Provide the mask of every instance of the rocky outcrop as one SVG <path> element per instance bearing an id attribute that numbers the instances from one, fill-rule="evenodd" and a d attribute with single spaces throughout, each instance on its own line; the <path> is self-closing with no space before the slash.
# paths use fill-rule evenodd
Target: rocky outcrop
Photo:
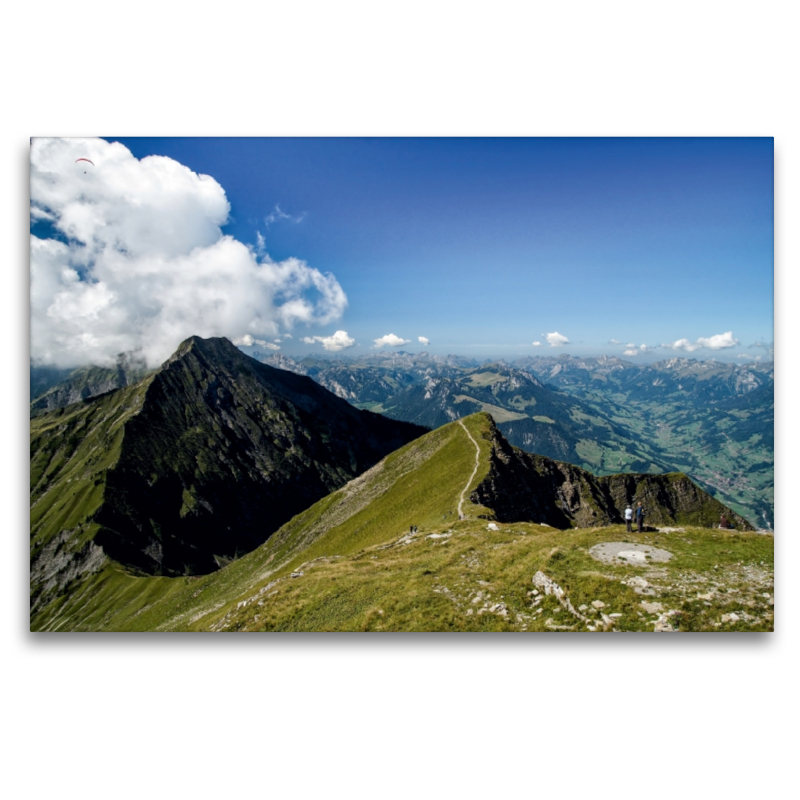
<path id="1" fill-rule="evenodd" d="M 699 488 L 684 473 L 652 474 L 620 474 L 599 478 L 574 465 L 525 452 L 509 444 L 493 423 L 490 429 L 491 452 L 489 473 L 473 493 L 472 500 L 493 510 L 500 522 L 527 521 L 539 522 L 561 529 L 573 527 L 590 527 L 624 523 L 623 513 L 627 503 L 634 505 L 641 501 L 646 511 L 646 525 L 688 524 L 709 527 L 718 525 L 722 514 L 739 530 L 754 530 L 749 522 Z"/>
<path id="2" fill-rule="evenodd" d="M 63 530 L 46 544 L 31 562 L 30 578 L 31 586 L 31 612 L 33 613 L 42 600 L 61 592 L 72 582 L 86 575 L 99 571 L 108 560 L 102 548 L 90 540 L 80 545 L 76 531 Z"/>

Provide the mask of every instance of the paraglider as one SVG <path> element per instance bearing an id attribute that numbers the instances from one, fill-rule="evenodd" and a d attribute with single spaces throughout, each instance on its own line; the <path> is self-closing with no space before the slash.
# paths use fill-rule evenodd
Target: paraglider
<path id="1" fill-rule="evenodd" d="M 93 162 L 90 160 L 86 158 L 79 158 L 74 162 L 77 163 L 83 161 L 87 162 L 93 166 L 94 166 Z M 83 173 L 86 174 L 86 172 Z"/>

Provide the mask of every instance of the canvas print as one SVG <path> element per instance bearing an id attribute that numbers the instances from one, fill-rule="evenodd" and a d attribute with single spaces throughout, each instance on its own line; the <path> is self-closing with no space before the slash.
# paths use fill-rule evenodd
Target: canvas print
<path id="1" fill-rule="evenodd" d="M 387 632 L 638 633 L 772 631 L 774 623 L 773 139 L 767 138 L 37 138 L 30 148 L 30 621 L 31 631 Z"/>

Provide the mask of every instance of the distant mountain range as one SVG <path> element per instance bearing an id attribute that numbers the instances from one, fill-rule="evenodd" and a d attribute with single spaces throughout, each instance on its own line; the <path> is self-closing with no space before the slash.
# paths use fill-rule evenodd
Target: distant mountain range
<path id="1" fill-rule="evenodd" d="M 520 358 L 514 362 L 478 363 L 470 359 L 401 353 L 373 354 L 359 358 L 314 356 L 295 361 L 283 355 L 258 355 L 267 362 L 307 375 L 356 406 L 434 427 L 485 409 L 511 443 L 527 451 L 570 462 L 601 476 L 621 472 L 663 473 L 679 469 L 759 527 L 772 527 L 774 515 L 774 364 L 770 362 L 737 365 L 679 357 L 643 366 L 615 357 L 579 358 L 573 356 Z"/>
<path id="2" fill-rule="evenodd" d="M 462 357 L 398 352 L 371 353 L 357 358 L 312 356 L 296 360 L 283 354 L 254 352 L 253 357 L 279 369 L 305 375 L 358 408 L 432 428 L 483 410 L 491 414 L 505 438 L 523 450 L 572 463 L 596 474 L 683 472 L 760 528 L 774 525 L 774 366 L 771 362 L 737 365 L 679 357 L 643 366 L 615 357 L 526 357 L 513 362 L 482 363 Z M 113 369 L 84 368 L 66 376 L 59 372 L 31 368 L 31 415 L 132 383 L 144 374 L 143 366 L 128 358 Z M 62 382 L 49 385 L 58 375 Z"/>

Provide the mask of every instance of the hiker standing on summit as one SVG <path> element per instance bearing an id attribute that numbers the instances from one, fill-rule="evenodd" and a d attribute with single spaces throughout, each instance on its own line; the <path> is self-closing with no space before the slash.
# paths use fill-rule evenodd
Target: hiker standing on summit
<path id="1" fill-rule="evenodd" d="M 627 505 L 624 512 L 624 517 L 626 524 L 626 532 L 632 532 L 632 527 L 633 511 L 629 503 Z"/>
<path id="2" fill-rule="evenodd" d="M 638 532 L 643 532 L 643 526 L 645 514 L 645 510 L 643 506 L 641 501 L 639 501 L 637 506 L 636 513 L 636 518 L 638 526 Z"/>

